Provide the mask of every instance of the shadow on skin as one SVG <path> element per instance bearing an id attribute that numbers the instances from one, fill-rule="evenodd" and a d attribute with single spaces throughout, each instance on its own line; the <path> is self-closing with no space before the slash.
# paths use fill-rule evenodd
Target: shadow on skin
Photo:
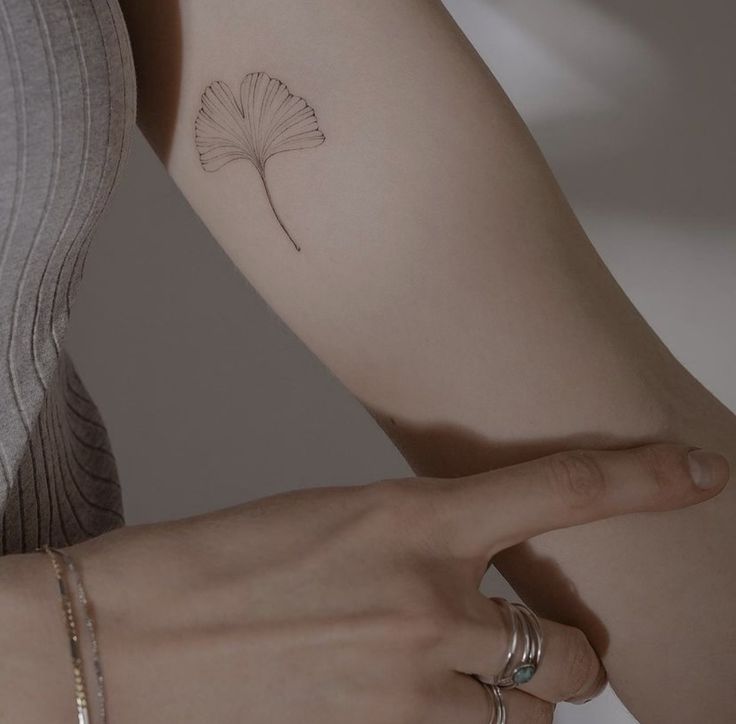
<path id="1" fill-rule="evenodd" d="M 368 410 L 380 427 L 387 433 L 416 474 L 420 476 L 454 478 L 517 464 L 562 451 L 583 448 L 596 449 L 619 449 L 662 441 L 658 440 L 615 440 L 607 433 L 590 433 L 552 439 L 520 441 L 493 441 L 461 428 L 446 425 L 418 426 L 381 413 L 375 410 Z M 580 628 L 585 632 L 600 657 L 604 657 L 610 645 L 609 634 L 603 622 L 583 600 L 575 584 L 556 561 L 535 551 L 529 543 L 522 543 L 499 553 L 494 559 L 494 565 L 521 598 L 543 617 Z M 421 462 L 414 454 L 421 449 Z"/>
<path id="2" fill-rule="evenodd" d="M 571 5 L 546 4 L 540 0 L 485 0 L 588 76 L 604 90 L 614 85 L 621 117 L 573 115 L 530 123 L 566 187 L 586 206 L 615 214 L 637 214 L 736 223 L 732 198 L 733 152 L 727 152 L 736 106 L 722 91 L 731 86 L 732 63 L 725 60 L 732 7 L 722 0 L 705 0 L 696 13 L 686 0 L 644 3 L 633 0 L 583 0 L 596 11 L 630 28 L 651 45 L 666 71 L 664 82 L 653 88 L 633 79 L 622 84 L 619 69 L 603 63 L 586 63 L 565 24 L 575 15 Z M 182 49 L 180 0 L 160 0 L 155 3 L 120 0 L 137 60 L 138 109 L 155 108 L 156 125 L 147 125 L 145 113 L 139 114 L 139 125 L 166 165 L 172 144 L 181 91 Z M 567 438 L 513 442 L 488 440 L 466 430 L 444 426 L 419 429 L 373 414 L 379 425 L 386 430 L 417 474 L 454 477 L 521 462 L 562 450 L 583 447 L 617 447 L 609 435 L 594 433 Z M 534 552 L 529 544 L 520 544 L 498 555 L 495 564 L 514 589 L 543 616 L 582 627 L 601 656 L 608 650 L 609 636 L 601 620 L 588 607 L 557 562 Z M 411 450 L 423 449 L 423 465 L 412 459 Z M 545 590 L 540 594 L 537 581 L 545 580 Z M 621 441 L 620 447 L 628 447 L 632 441 Z"/>
<path id="3" fill-rule="evenodd" d="M 144 135 L 156 150 L 162 162 L 166 165 L 171 151 L 181 92 L 182 60 L 182 34 L 180 4 L 179 0 L 159 0 L 147 3 L 134 0 L 119 0 L 130 36 L 136 68 L 138 107 L 138 124 Z M 146 123 L 149 118 L 155 118 L 155 124 Z M 148 109 L 155 109 L 154 114 Z"/>

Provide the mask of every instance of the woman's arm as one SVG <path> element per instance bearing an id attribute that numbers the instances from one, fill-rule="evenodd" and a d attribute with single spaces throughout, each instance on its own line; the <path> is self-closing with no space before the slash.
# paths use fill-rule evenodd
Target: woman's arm
<path id="1" fill-rule="evenodd" d="M 141 126 L 188 199 L 232 259 L 274 309 L 370 410 L 418 473 L 433 475 L 459 475 L 580 446 L 620 446 L 654 440 L 689 441 L 727 451 L 736 465 L 736 419 L 677 363 L 625 296 L 585 236 L 528 131 L 483 63 L 437 1 L 281 0 L 194 3 L 162 2 L 153 13 L 142 4 L 123 0 L 138 69 Z M 617 693 L 641 722 L 730 721 L 736 712 L 731 683 L 736 673 L 736 628 L 733 623 L 736 492 L 728 490 L 715 502 L 646 520 L 636 515 L 546 535 L 500 556 L 499 567 L 522 595 L 545 615 L 583 627 L 603 657 Z M 272 156 L 261 176 L 256 142 L 245 133 L 237 116 L 241 79 L 260 70 L 281 81 L 315 108 L 315 124 L 305 115 L 292 151 Z M 273 116 L 247 100 L 239 109 L 257 125 Z M 259 126 L 261 150 L 285 129 L 276 122 L 271 136 Z M 576 469 L 564 468 L 560 479 L 576 490 Z"/>
<path id="2" fill-rule="evenodd" d="M 711 469 L 714 484 L 706 491 L 693 484 L 688 446 L 657 447 L 661 465 L 654 471 L 644 464 L 646 449 L 585 452 L 610 476 L 607 491 L 581 507 L 546 485 L 546 470 L 570 457 L 566 453 L 461 479 L 394 479 L 361 486 L 325 487 L 283 494 L 186 520 L 119 529 L 68 549 L 90 605 L 100 657 L 97 669 L 86 619 L 77 603 L 79 591 L 64 562 L 57 571 L 69 594 L 64 609 L 46 555 L 15 555 L 0 559 L 0 649 L 4 653 L 0 681 L 0 723 L 44 724 L 73 721 L 78 685 L 96 723 L 100 691 L 108 721 L 118 724 L 216 724 L 277 722 L 375 724 L 406 722 L 469 724 L 489 720 L 489 696 L 471 674 L 494 680 L 507 660 L 508 633 L 504 610 L 477 590 L 488 560 L 502 549 L 540 533 L 636 511 L 646 514 L 701 504 L 721 492 L 729 477 L 726 460 L 716 455 Z M 555 703 L 564 700 L 583 701 L 600 693 L 606 673 L 586 637 L 575 628 L 541 618 L 544 653 L 531 680 L 503 696 L 511 722 L 551 722 Z M 77 679 L 63 631 L 75 617 L 81 676 Z M 414 526 L 402 525 L 409 514 Z M 655 474 L 668 479 L 663 487 Z"/>

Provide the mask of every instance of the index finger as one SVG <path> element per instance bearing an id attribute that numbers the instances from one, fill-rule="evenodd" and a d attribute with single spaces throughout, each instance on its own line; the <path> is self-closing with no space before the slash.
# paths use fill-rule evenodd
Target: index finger
<path id="1" fill-rule="evenodd" d="M 496 552 L 543 533 L 632 512 L 663 511 L 696 505 L 717 495 L 727 483 L 730 474 L 728 461 L 718 453 L 675 444 L 654 444 L 620 451 L 580 450 L 562 453 L 457 480 L 447 509 L 456 539 L 476 552 Z"/>

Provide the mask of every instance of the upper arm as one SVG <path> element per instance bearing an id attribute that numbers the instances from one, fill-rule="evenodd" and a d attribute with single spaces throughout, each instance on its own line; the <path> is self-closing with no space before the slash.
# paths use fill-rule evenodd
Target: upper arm
<path id="1" fill-rule="evenodd" d="M 574 261 L 555 246 L 562 236 L 572 248 L 587 245 L 535 144 L 498 84 L 438 1 L 269 0 L 156 3 L 157 7 L 123 0 L 135 51 L 140 92 L 139 123 L 185 195 L 230 257 L 277 313 L 368 406 L 402 416 L 429 419 L 442 415 L 467 426 L 480 422 L 477 404 L 459 405 L 458 389 L 447 392 L 451 377 L 501 376 L 539 355 L 559 354 L 542 326 L 522 341 L 514 334 L 522 318 L 534 326 L 537 309 L 561 319 L 557 334 L 575 335 L 585 316 L 569 317 L 575 274 L 590 267 L 600 278 L 599 286 L 611 285 L 590 256 Z M 279 81 L 314 110 L 313 124 L 304 115 L 287 152 L 274 154 L 264 166 L 270 201 L 258 167 L 245 146 L 271 143 L 286 128 L 278 110 L 285 97 L 278 82 L 261 95 L 250 74 L 262 72 Z M 247 124 L 258 126 L 257 138 L 245 139 Z M 201 120 L 199 146 L 196 137 L 198 113 Z"/>

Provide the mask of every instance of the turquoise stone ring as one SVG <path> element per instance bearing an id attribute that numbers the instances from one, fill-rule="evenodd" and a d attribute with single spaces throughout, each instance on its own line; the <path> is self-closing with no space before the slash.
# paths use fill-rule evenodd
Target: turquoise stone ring
<path id="1" fill-rule="evenodd" d="M 485 684 L 502 688 L 512 688 L 528 683 L 534 676 L 539 667 L 542 656 L 543 640 L 541 625 L 537 616 L 529 607 L 521 603 L 512 603 L 502 598 L 491 598 L 500 605 L 507 619 L 509 641 L 504 664 L 500 673 L 491 678 L 475 674 L 476 678 Z"/>
<path id="2" fill-rule="evenodd" d="M 536 672 L 536 666 L 532 665 L 524 665 L 519 667 L 515 670 L 512 678 L 515 684 L 519 685 L 524 684 L 530 681 Z"/>

